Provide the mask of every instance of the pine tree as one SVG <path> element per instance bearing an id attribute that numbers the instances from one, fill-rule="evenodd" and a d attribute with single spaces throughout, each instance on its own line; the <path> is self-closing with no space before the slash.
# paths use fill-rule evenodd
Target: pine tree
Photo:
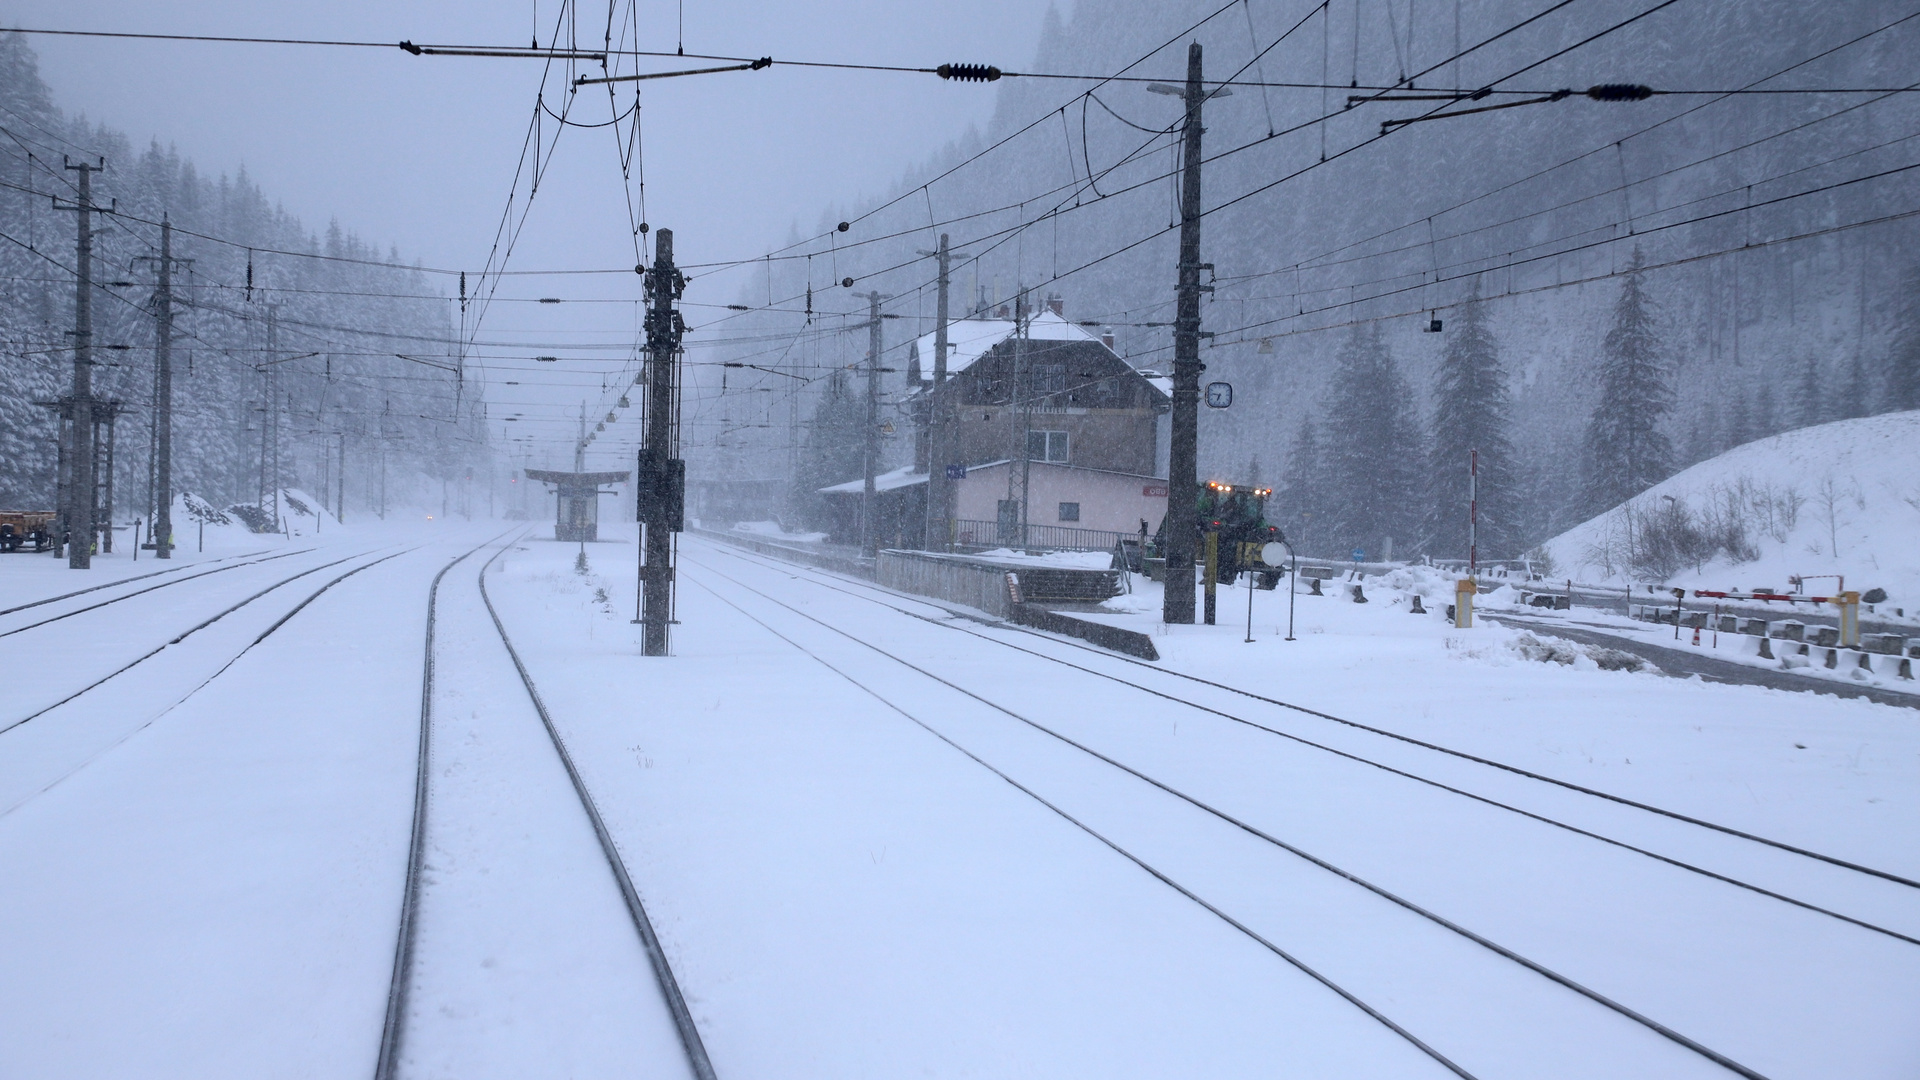
<path id="1" fill-rule="evenodd" d="M 1301 552 L 1324 550 L 1319 543 L 1325 530 L 1323 485 L 1325 481 L 1321 451 L 1314 423 L 1309 417 L 1302 420 L 1287 457 L 1284 480 L 1277 498 L 1270 502 L 1269 520 L 1278 524 Z"/>
<path id="2" fill-rule="evenodd" d="M 1886 407 L 1891 410 L 1920 409 L 1920 265 L 1907 274 L 1901 294 L 1896 334 L 1885 370 Z M 1850 387 L 1849 396 L 1860 398 L 1857 415 L 1866 415 L 1865 373 L 1862 369 L 1854 374 L 1859 384 L 1857 396 Z"/>
<path id="3" fill-rule="evenodd" d="M 1660 424 L 1674 406 L 1669 372 L 1658 337 L 1657 314 L 1643 282 L 1643 256 L 1636 250 L 1633 266 L 1625 277 L 1612 324 L 1604 340 L 1599 374 L 1600 398 L 1586 428 L 1584 443 L 1584 502 L 1589 514 L 1598 514 L 1637 495 L 1672 473 L 1673 449 Z"/>
<path id="4" fill-rule="evenodd" d="M 1854 419 L 1870 415 L 1870 379 L 1866 362 L 1862 356 L 1856 355 L 1850 366 L 1846 377 L 1835 384 L 1831 413 L 1834 419 Z"/>
<path id="5" fill-rule="evenodd" d="M 792 491 L 793 511 L 804 520 L 815 525 L 826 524 L 824 499 L 818 493 L 818 489 L 863 475 L 864 457 L 865 406 L 852 391 L 846 371 L 841 369 L 832 372 L 808 426 L 807 444 Z"/>
<path id="6" fill-rule="evenodd" d="M 1804 366 L 1795 395 L 1793 420 L 1796 427 L 1803 428 L 1823 423 L 1827 418 L 1825 404 L 1817 361 L 1810 355 Z"/>
<path id="7" fill-rule="evenodd" d="M 1357 326 L 1341 352 L 1326 413 L 1325 469 L 1328 476 L 1328 541 L 1379 553 L 1388 537 L 1394 537 L 1404 552 L 1423 519 L 1421 473 L 1424 464 L 1419 427 L 1408 382 L 1402 377 L 1376 325 Z"/>
<path id="8" fill-rule="evenodd" d="M 1755 437 L 1754 411 L 1745 390 L 1735 390 L 1723 431 L 1721 451 L 1752 441 Z"/>
<path id="9" fill-rule="evenodd" d="M 1435 387 L 1436 401 L 1427 474 L 1428 488 L 1427 550 L 1438 557 L 1465 557 L 1469 547 L 1468 508 L 1471 486 L 1478 501 L 1478 550 L 1482 558 L 1504 558 L 1518 553 L 1515 453 L 1510 437 L 1512 396 L 1496 340 L 1486 324 L 1486 314 L 1477 289 L 1449 326 Z M 1469 461 L 1477 450 L 1478 481 L 1470 486 Z"/>

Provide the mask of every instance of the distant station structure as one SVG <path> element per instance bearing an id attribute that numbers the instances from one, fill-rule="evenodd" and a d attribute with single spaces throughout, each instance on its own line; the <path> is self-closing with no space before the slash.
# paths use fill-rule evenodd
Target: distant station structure
<path id="1" fill-rule="evenodd" d="M 567 472 L 527 469 L 524 474 L 528 479 L 554 485 L 556 494 L 555 540 L 565 542 L 592 542 L 597 540 L 598 512 L 599 495 L 613 493 L 601 490 L 603 485 L 628 481 L 629 471 L 587 472 Z"/>

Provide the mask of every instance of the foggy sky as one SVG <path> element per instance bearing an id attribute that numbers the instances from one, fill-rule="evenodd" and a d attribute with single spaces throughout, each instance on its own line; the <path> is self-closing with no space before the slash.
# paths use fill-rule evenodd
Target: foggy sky
<path id="1" fill-rule="evenodd" d="M 319 234 L 332 217 L 362 237 L 431 266 L 476 270 L 487 260 L 541 80 L 541 61 L 411 56 L 399 50 L 84 39 L 30 35 L 59 108 L 122 131 L 142 150 L 150 138 L 175 147 L 210 177 L 243 167 L 267 194 Z M 747 257 L 783 243 L 794 224 L 808 232 L 821 211 L 885 190 L 904 170 L 991 115 L 993 89 L 941 83 L 926 75 L 822 71 L 780 66 L 780 58 L 925 65 L 957 60 L 1017 67 L 1031 61 L 1045 0 L 844 0 L 838 3 L 688 0 L 683 7 L 687 51 L 776 58 L 771 70 L 649 82 L 643 94 L 646 219 L 674 230 L 683 263 Z M 551 45 L 559 3 L 335 0 L 326 4 L 96 0 L 55 4 L 0 0 L 0 22 L 10 27 L 525 46 L 534 36 Z M 569 130 L 563 137 L 509 269 L 630 267 L 634 260 L 614 138 L 608 131 Z M 625 304 L 563 305 L 495 304 L 481 337 L 545 342 L 632 337 L 633 310 Z M 487 393 L 497 409 L 549 417 L 599 390 L 601 363 L 572 360 L 528 371 L 494 370 Z M 640 281 L 631 275 L 510 280 L 500 296 L 633 299 Z M 643 48 L 675 49 L 680 8 L 672 1 L 640 5 Z M 739 285 L 715 280 L 704 299 L 725 304 Z M 582 46 L 599 44 L 603 23 L 578 30 Z M 710 65 L 666 58 L 645 71 Z M 578 114 L 605 120 L 605 97 Z"/>

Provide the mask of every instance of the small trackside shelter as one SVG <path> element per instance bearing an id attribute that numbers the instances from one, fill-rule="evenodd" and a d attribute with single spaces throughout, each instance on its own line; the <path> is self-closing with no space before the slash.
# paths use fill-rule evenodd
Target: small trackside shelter
<path id="1" fill-rule="evenodd" d="M 568 472 L 528 469 L 524 472 L 528 479 L 555 485 L 557 498 L 555 540 L 565 542 L 591 542 L 597 540 L 598 498 L 603 484 L 627 482 L 631 474 L 627 471 L 607 472 Z"/>

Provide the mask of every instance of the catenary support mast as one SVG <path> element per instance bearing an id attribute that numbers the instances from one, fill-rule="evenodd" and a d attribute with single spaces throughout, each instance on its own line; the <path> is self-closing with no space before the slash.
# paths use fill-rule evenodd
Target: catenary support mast
<path id="1" fill-rule="evenodd" d="M 662 229 L 655 234 L 655 259 L 645 276 L 647 352 L 646 434 L 636 473 L 636 509 L 644 529 L 643 563 L 640 569 L 644 655 L 668 656 L 674 601 L 674 533 L 682 529 L 684 500 L 684 461 L 679 459 L 678 372 L 684 323 L 675 305 L 684 292 L 685 277 L 674 265 L 672 230 Z"/>
<path id="2" fill-rule="evenodd" d="M 948 406 L 943 390 L 947 376 L 950 267 L 949 234 L 941 233 L 937 254 L 937 299 L 932 384 L 928 400 L 928 490 L 924 547 L 929 550 L 945 548 L 951 525 L 951 482 L 945 474 L 951 462 L 943 439 L 947 434 Z"/>
<path id="3" fill-rule="evenodd" d="M 95 412 L 91 379 L 92 356 L 91 281 L 93 215 L 100 210 L 92 202 L 91 175 L 104 169 L 104 161 L 96 164 L 67 162 L 66 168 L 78 174 L 76 201 L 68 208 L 77 211 L 77 232 L 74 357 L 70 399 L 63 405 L 68 422 L 66 485 L 60 510 L 61 520 L 56 536 L 66 535 L 70 569 L 90 569 L 93 542 L 99 525 L 95 519 L 97 499 Z"/>
<path id="4" fill-rule="evenodd" d="M 1202 83 L 1202 48 L 1196 41 L 1189 48 L 1183 132 L 1184 168 L 1181 187 L 1181 221 L 1170 433 L 1163 620 L 1170 624 L 1192 624 L 1195 616 L 1194 567 L 1197 532 L 1197 428 L 1200 364 L 1199 360 L 1201 271 L 1200 250 L 1202 107 L 1208 95 Z"/>
<path id="5" fill-rule="evenodd" d="M 867 366 L 864 453 L 864 478 L 862 500 L 860 505 L 862 550 L 870 559 L 877 556 L 879 532 L 877 521 L 876 477 L 879 457 L 879 395 L 883 337 L 880 306 L 884 298 L 877 290 L 866 295 L 870 305 L 870 352 Z"/>

